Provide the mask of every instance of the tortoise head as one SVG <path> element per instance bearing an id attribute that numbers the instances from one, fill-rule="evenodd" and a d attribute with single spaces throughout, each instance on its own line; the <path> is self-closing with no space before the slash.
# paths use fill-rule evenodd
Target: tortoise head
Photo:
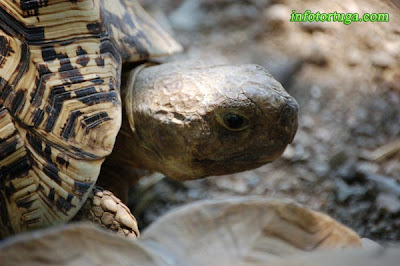
<path id="1" fill-rule="evenodd" d="M 209 66 L 199 62 L 189 62 L 183 63 L 175 62 L 141 69 L 130 74 L 130 80 L 123 90 L 126 114 L 125 125 L 129 121 L 130 132 L 132 145 L 131 150 L 132 164 L 140 168 L 151 169 L 162 173 L 169 177 L 180 180 L 194 179 L 212 175 L 222 175 L 252 169 L 273 161 L 283 153 L 287 145 L 293 141 L 297 128 L 297 120 L 298 104 L 265 69 L 257 65 L 227 65 Z"/>

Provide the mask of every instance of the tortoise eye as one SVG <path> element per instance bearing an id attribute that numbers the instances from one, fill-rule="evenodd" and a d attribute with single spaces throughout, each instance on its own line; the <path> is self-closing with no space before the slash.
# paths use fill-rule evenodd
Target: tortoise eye
<path id="1" fill-rule="evenodd" d="M 239 131 L 244 129 L 247 127 L 248 123 L 248 119 L 240 115 L 236 114 L 232 114 L 228 113 L 223 116 L 223 120 L 225 127 L 226 127 L 231 130 L 235 131 Z"/>

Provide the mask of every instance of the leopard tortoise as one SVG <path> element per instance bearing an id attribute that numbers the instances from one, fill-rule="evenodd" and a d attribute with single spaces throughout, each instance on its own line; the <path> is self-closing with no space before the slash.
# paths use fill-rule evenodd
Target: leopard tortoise
<path id="1" fill-rule="evenodd" d="M 297 103 L 267 71 L 257 65 L 210 65 L 205 62 L 174 62 L 156 65 L 149 63 L 149 59 L 181 51 L 181 46 L 160 28 L 134 0 L 1 0 L 0 7 L 0 238 L 21 232 L 65 222 L 77 217 L 90 219 L 112 230 L 135 236 L 138 232 L 136 222 L 129 210 L 117 196 L 125 200 L 129 188 L 148 171 L 157 171 L 177 180 L 195 179 L 211 175 L 221 175 L 255 168 L 277 159 L 293 139 L 297 128 Z M 96 183 L 107 189 L 103 191 Z"/>

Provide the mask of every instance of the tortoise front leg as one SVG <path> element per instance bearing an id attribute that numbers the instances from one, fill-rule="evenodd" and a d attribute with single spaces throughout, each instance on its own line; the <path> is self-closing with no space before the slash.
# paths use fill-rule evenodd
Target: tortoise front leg
<path id="1" fill-rule="evenodd" d="M 130 165 L 126 162 L 126 153 L 127 147 L 133 147 L 135 146 L 130 146 L 126 143 L 122 143 L 123 139 L 117 137 L 116 143 L 113 152 L 109 155 L 105 161 L 102 166 L 101 171 L 96 184 L 110 191 L 124 203 L 127 204 L 129 191 L 142 177 L 150 175 L 152 171 L 140 169 L 134 167 Z M 124 161 L 119 160 L 125 157 Z"/>
<path id="2" fill-rule="evenodd" d="M 128 207 L 118 198 L 114 196 L 112 192 L 105 190 L 100 187 L 96 186 L 87 200 L 81 209 L 73 219 L 73 221 L 89 221 L 99 225 L 104 228 L 117 233 L 122 236 L 136 238 L 140 235 L 136 219 L 131 213 Z"/>

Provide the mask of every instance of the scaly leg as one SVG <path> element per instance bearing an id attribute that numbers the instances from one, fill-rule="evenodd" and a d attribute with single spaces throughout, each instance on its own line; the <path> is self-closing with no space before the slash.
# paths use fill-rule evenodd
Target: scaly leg
<path id="1" fill-rule="evenodd" d="M 108 191 L 96 186 L 86 202 L 78 213 L 74 218 L 73 221 L 89 221 L 99 225 L 104 228 L 117 233 L 122 236 L 136 238 L 140 235 L 136 219 L 131 213 L 128 207 L 118 198 L 114 196 L 112 192 Z"/>

